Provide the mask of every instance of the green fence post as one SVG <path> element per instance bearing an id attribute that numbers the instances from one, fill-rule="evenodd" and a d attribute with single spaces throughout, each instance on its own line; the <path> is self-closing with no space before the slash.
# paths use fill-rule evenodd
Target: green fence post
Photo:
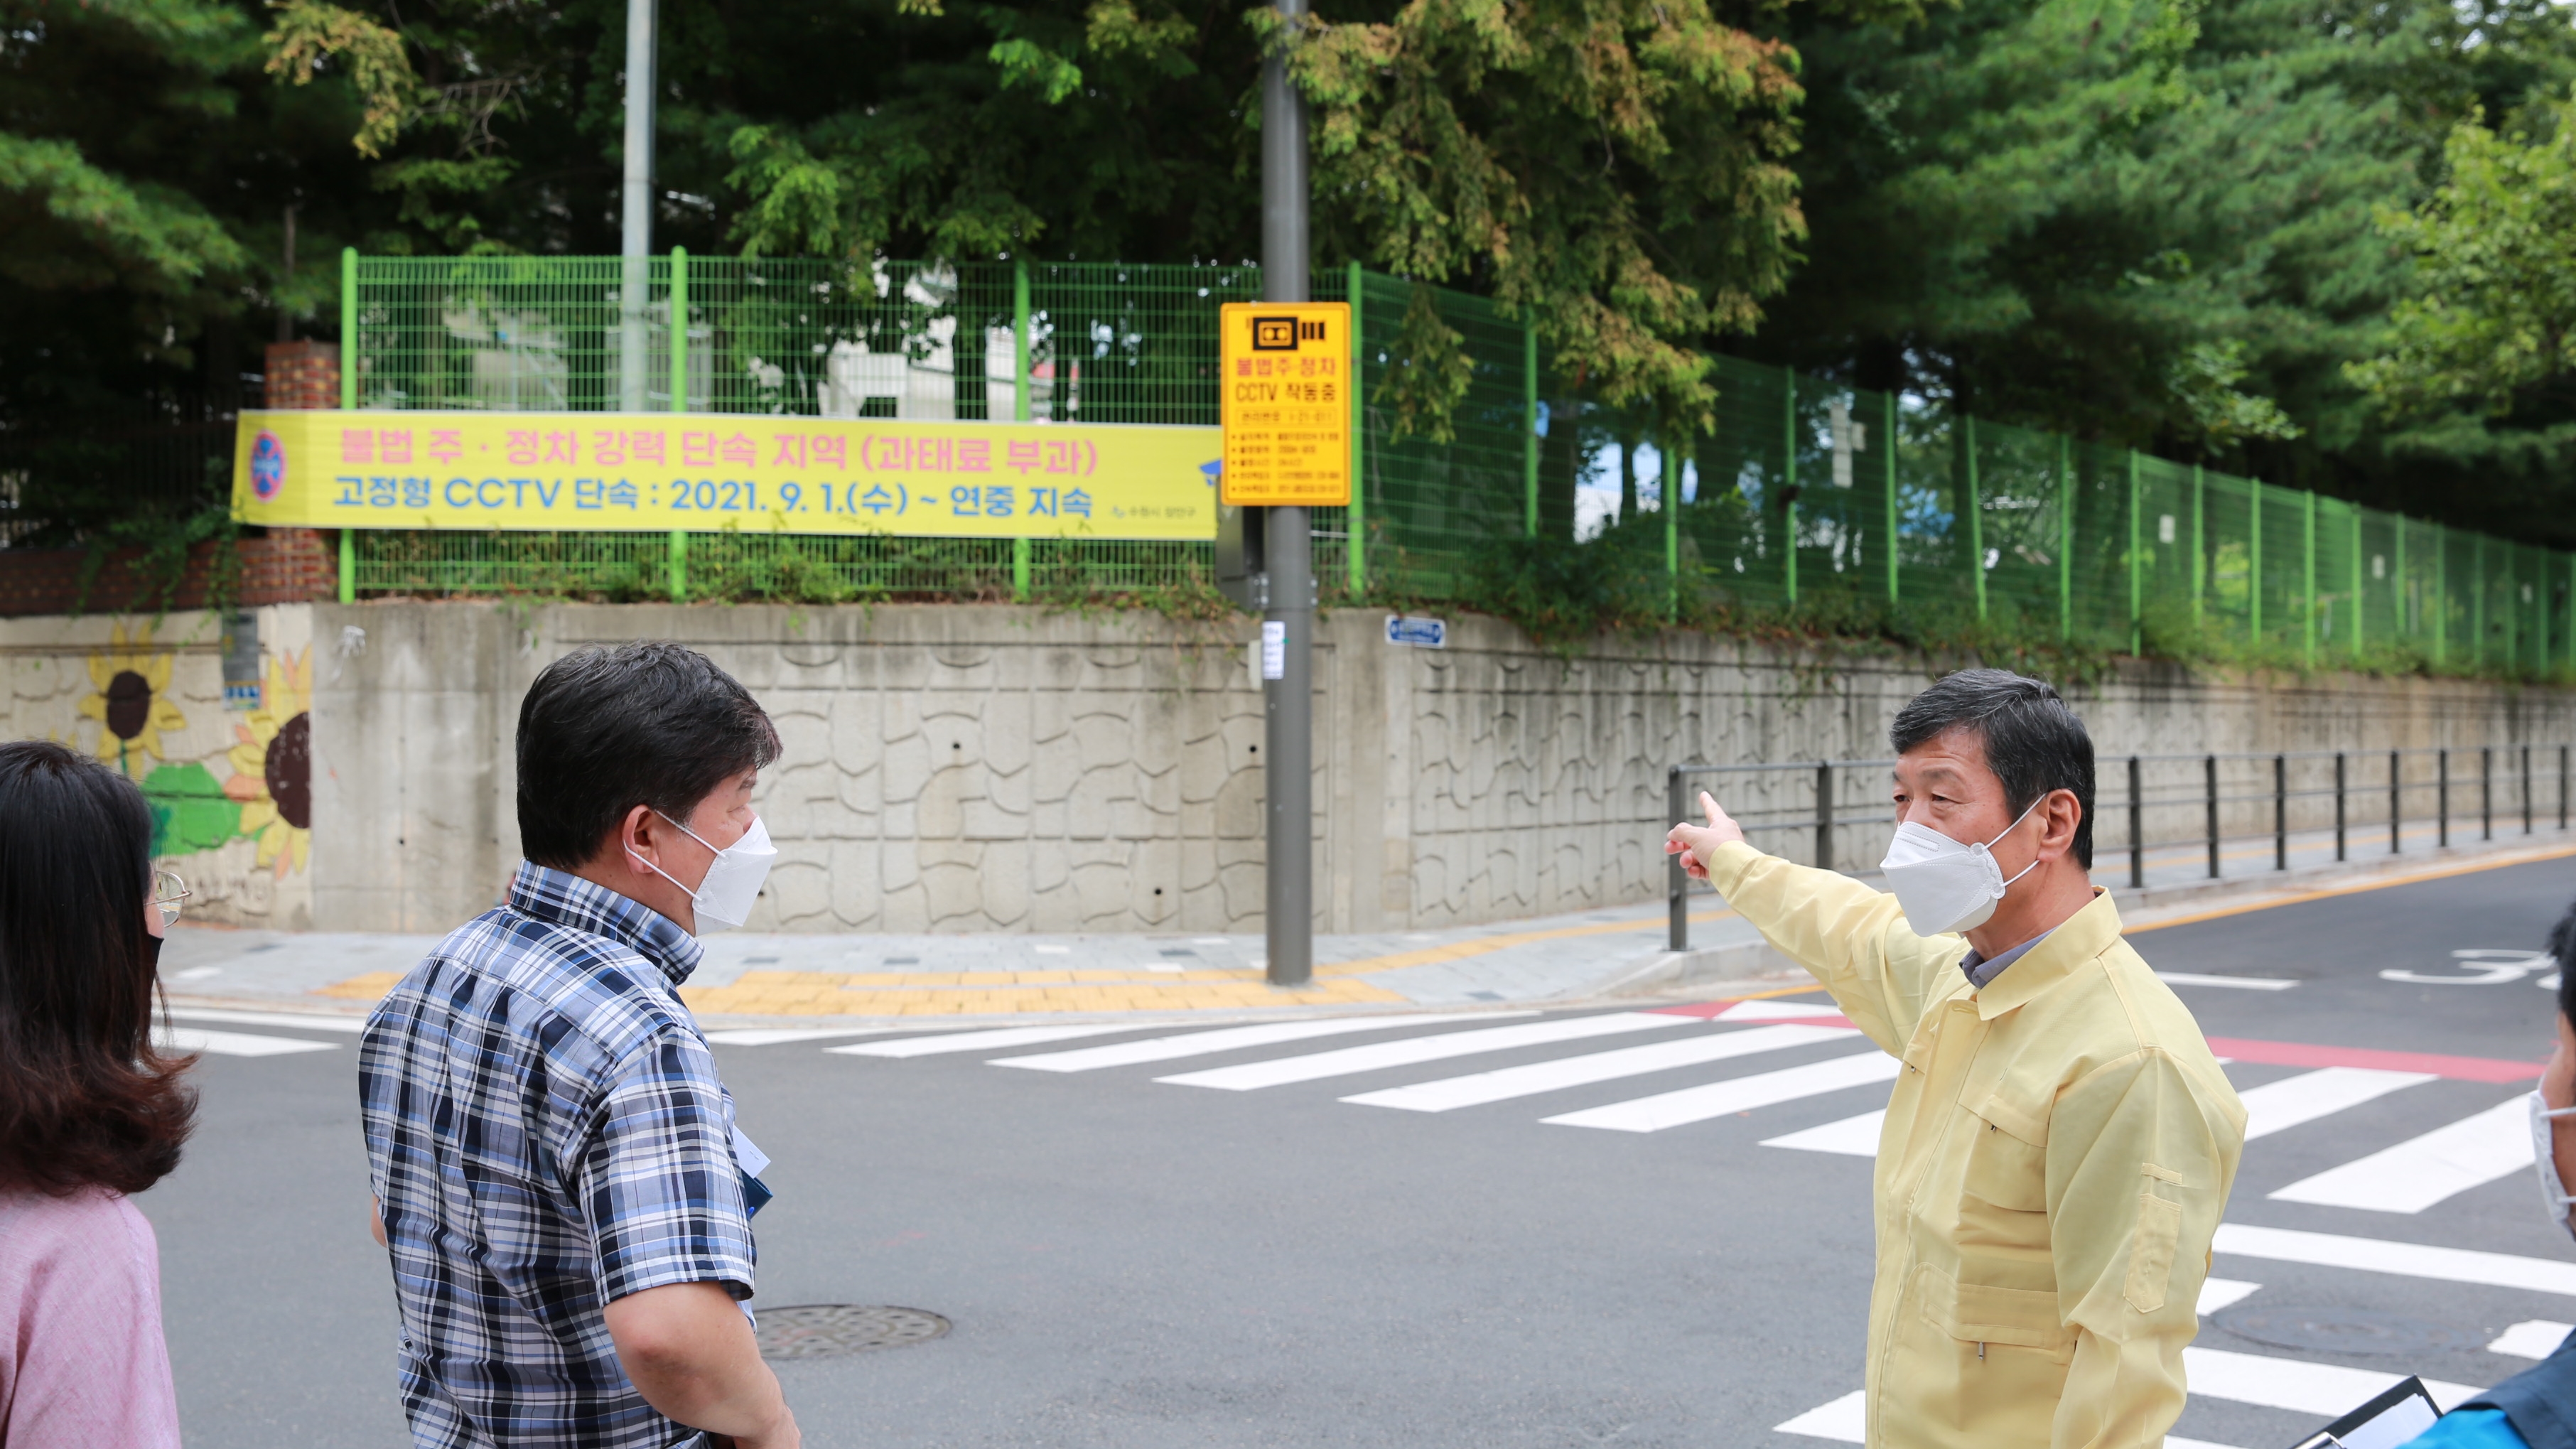
<path id="1" fill-rule="evenodd" d="M 354 604 L 356 596 L 354 529 L 343 528 L 339 530 L 338 549 L 338 601 L 343 604 Z"/>
<path id="2" fill-rule="evenodd" d="M 1892 604 L 1900 598 L 1900 583 L 1898 481 L 1897 451 L 1899 435 L 1897 397 L 1892 391 L 1884 396 L 1885 430 L 1884 455 L 1886 535 L 1882 551 L 1886 558 L 1887 597 Z"/>
<path id="3" fill-rule="evenodd" d="M 2351 653 L 2357 661 L 2362 655 L 2365 624 L 2363 555 L 2364 551 L 2364 510 L 2359 504 L 2352 504 L 2346 509 L 2351 522 L 2348 567 L 2353 613 Z"/>
<path id="4" fill-rule="evenodd" d="M 1015 261 L 1013 284 L 1015 384 L 1014 421 L 1027 424 L 1032 418 L 1034 362 L 1031 345 L 1031 301 L 1029 275 L 1025 261 Z"/>
<path id="5" fill-rule="evenodd" d="M 668 564 L 670 597 L 674 603 L 686 602 L 686 563 L 688 536 L 685 530 L 674 529 L 669 532 Z"/>
<path id="6" fill-rule="evenodd" d="M 1013 597 L 1015 602 L 1026 602 L 1030 595 L 1033 560 L 1033 540 L 1024 536 L 1012 539 L 1012 577 Z"/>
<path id="7" fill-rule="evenodd" d="M 359 393 L 359 322 L 358 287 L 359 255 L 355 247 L 344 247 L 341 261 L 340 407 L 346 411 L 357 408 Z"/>
<path id="8" fill-rule="evenodd" d="M 2303 665 L 2310 667 L 2314 666 L 2317 637 L 2316 552 L 2316 494 L 2311 490 L 2302 490 L 2303 516 Z"/>
<path id="9" fill-rule="evenodd" d="M 2403 514 L 2394 515 L 2391 581 L 2394 589 L 2392 634 L 2398 639 L 2411 640 L 2420 630 L 2420 617 L 2410 620 L 2408 610 L 2410 588 L 2406 566 L 2406 546 L 2409 523 Z"/>
<path id="10" fill-rule="evenodd" d="M 1523 326 L 1525 426 L 1524 435 L 1525 535 L 1535 538 L 1539 530 L 1538 351 L 1533 322 L 1525 318 Z"/>
<path id="11" fill-rule="evenodd" d="M 2143 654 L 2142 606 L 2142 568 L 2143 554 L 2140 527 L 2141 494 L 2139 456 L 2133 447 L 2128 452 L 2128 538 L 2129 612 L 2132 628 L 2132 655 Z"/>
<path id="12" fill-rule="evenodd" d="M 2482 668 L 2486 660 L 2486 591 L 2484 534 L 2472 532 L 2472 648 L 2471 669 Z"/>
<path id="13" fill-rule="evenodd" d="M 2260 649 L 2263 637 L 2262 608 L 2262 524 L 2263 520 L 2262 485 L 2259 479 L 2249 479 L 2250 515 L 2249 547 L 2249 648 Z"/>
<path id="14" fill-rule="evenodd" d="M 689 343 L 688 256 L 685 247 L 674 247 L 671 252 L 669 293 L 670 381 L 672 413 L 687 412 L 687 375 Z"/>
<path id="15" fill-rule="evenodd" d="M 2059 582 L 2062 641 L 2071 641 L 2072 625 L 2072 575 L 2071 556 L 2074 527 L 2075 493 L 2072 470 L 2071 439 L 2061 434 L 2059 467 L 2060 477 Z"/>
<path id="16" fill-rule="evenodd" d="M 1677 620 L 1679 592 L 1679 507 L 1680 472 L 1678 454 L 1668 445 L 1659 448 L 1662 466 L 1662 480 L 1659 507 L 1663 514 L 1665 554 L 1668 579 L 1667 619 Z"/>
<path id="17" fill-rule="evenodd" d="M 2434 651 L 2434 661 L 2439 667 L 2447 662 L 2447 628 L 2450 602 L 2447 587 L 2447 530 L 2436 522 L 2429 525 L 2433 530 L 2434 564 L 2434 601 L 2436 605 Z"/>
<path id="18" fill-rule="evenodd" d="M 2203 464 L 2195 463 L 2193 471 L 2192 515 L 2191 606 L 2192 619 L 2196 632 L 2202 624 L 2206 566 L 2205 529 L 2205 478 Z"/>
<path id="19" fill-rule="evenodd" d="M 1797 530 L 1797 481 L 1796 374 L 1793 367 L 1784 366 L 1784 519 L 1786 530 L 1784 573 L 1787 604 L 1794 609 L 1798 600 Z"/>
<path id="20" fill-rule="evenodd" d="M 2576 554 L 2570 554 L 2568 562 L 2569 568 L 2569 605 L 2566 635 L 2567 662 L 2571 671 L 2576 671 Z"/>
<path id="21" fill-rule="evenodd" d="M 1350 492 L 1345 518 L 1347 587 L 1354 598 L 1364 594 L 1366 573 L 1364 558 L 1366 525 L 1365 402 L 1366 349 L 1364 345 L 1363 304 L 1364 271 L 1359 261 L 1348 262 L 1346 294 L 1350 312 L 1352 375 L 1348 382 L 1351 408 L 1350 431 Z"/>
<path id="22" fill-rule="evenodd" d="M 1982 500 L 1975 421 L 1972 415 L 1961 418 L 1965 429 L 1967 476 L 1966 480 L 1967 496 L 1966 508 L 1970 534 L 1969 560 L 1976 613 L 1981 624 L 1986 621 L 1988 612 L 1985 573 L 1985 549 L 1982 530 Z"/>

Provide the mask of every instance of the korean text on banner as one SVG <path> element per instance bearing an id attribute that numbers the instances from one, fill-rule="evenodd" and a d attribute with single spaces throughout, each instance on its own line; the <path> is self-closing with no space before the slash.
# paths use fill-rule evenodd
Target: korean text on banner
<path id="1" fill-rule="evenodd" d="M 1351 386 L 1355 385 L 1348 303 L 1230 303 L 1221 308 L 1221 415 L 1224 438 L 1222 501 L 1229 506 L 1347 506 L 1351 492 Z"/>
<path id="2" fill-rule="evenodd" d="M 1221 434 L 1215 428 L 1132 425 L 947 423 L 664 414 L 279 411 L 241 414 L 233 489 L 234 517 L 250 524 L 340 528 L 608 531 L 721 530 L 945 536 L 1202 540 L 1214 537 Z"/>

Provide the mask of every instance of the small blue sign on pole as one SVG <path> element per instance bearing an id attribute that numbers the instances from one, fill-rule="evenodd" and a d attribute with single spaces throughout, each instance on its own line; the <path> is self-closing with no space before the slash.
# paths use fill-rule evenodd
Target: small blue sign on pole
<path id="1" fill-rule="evenodd" d="M 1441 619 L 1390 614 L 1386 619 L 1386 640 L 1389 644 L 1434 649 L 1445 648 L 1447 624 Z"/>

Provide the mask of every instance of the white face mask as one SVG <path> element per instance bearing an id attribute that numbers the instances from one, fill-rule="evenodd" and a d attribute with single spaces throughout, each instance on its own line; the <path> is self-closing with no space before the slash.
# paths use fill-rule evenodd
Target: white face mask
<path id="1" fill-rule="evenodd" d="M 693 890 L 652 863 L 636 856 L 637 861 L 691 894 L 698 934 L 738 928 L 745 922 L 777 854 L 767 834 L 764 821 L 756 817 L 746 833 L 732 845 L 718 851 L 683 824 L 663 814 L 664 819 L 716 854 L 699 886 Z"/>
<path id="2" fill-rule="evenodd" d="M 2538 1177 L 2545 1211 L 2558 1226 L 2576 1237 L 2576 1224 L 2571 1224 L 2569 1215 L 2576 1202 L 2566 1191 L 2556 1165 L 2552 1124 L 2553 1117 L 2576 1116 L 2576 1107 L 2551 1110 L 2539 1090 L 2529 1093 L 2528 1101 Z"/>
<path id="3" fill-rule="evenodd" d="M 1991 843 L 1964 844 L 1924 825 L 1909 821 L 1900 824 L 1881 867 L 1892 892 L 1897 896 L 1910 929 L 1922 937 L 1971 930 L 1987 922 L 2010 885 L 2036 867 L 2037 860 L 2007 881 L 1990 853 Z M 1996 840 L 2017 827 L 2040 802 L 2036 799 Z"/>

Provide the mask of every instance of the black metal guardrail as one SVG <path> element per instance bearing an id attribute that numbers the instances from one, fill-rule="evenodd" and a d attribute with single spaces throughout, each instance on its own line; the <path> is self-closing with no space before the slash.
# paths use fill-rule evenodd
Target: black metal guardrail
<path id="1" fill-rule="evenodd" d="M 2499 790 L 2498 755 L 2504 755 L 2507 826 L 2518 803 L 2522 834 L 2534 834 L 2545 812 L 2539 795 L 2554 751 L 2556 830 L 2570 826 L 2571 745 L 2526 744 L 2377 751 L 2240 752 L 2125 756 L 2102 762 L 2125 771 L 2125 799 L 2107 798 L 2123 782 L 2116 773 L 2096 784 L 2095 861 L 2126 852 L 2130 887 L 2144 887 L 2147 852 L 2183 846 L 2205 847 L 2208 879 L 2222 879 L 2225 842 L 2269 838 L 2276 872 L 2289 869 L 2292 834 L 2332 829 L 2336 862 L 2350 860 L 2356 834 L 2378 832 L 2382 797 L 2389 854 L 2402 853 L 2407 822 L 2433 821 L 2437 848 L 2451 845 L 2454 822 L 2475 823 L 2484 841 L 2495 837 Z M 1677 765 L 1668 769 L 1668 819 L 1695 820 L 1694 782 L 1726 779 L 1718 799 L 1749 836 L 1785 836 L 1777 852 L 1829 870 L 1852 856 L 1842 840 L 1865 831 L 1882 839 L 1895 825 L 1884 804 L 1856 797 L 1855 784 L 1884 778 L 1892 759 L 1855 759 L 1737 765 Z M 1691 882 L 1673 856 L 1667 865 L 1668 942 L 1671 950 L 1688 950 Z M 2189 833 L 2157 837 L 2148 826 L 2179 814 L 2193 821 Z M 2455 814 L 2455 797 L 2475 789 L 2475 815 Z M 2455 757 L 2474 760 L 2474 777 L 2454 769 Z M 2429 796 L 2429 810 L 2412 813 Z"/>

